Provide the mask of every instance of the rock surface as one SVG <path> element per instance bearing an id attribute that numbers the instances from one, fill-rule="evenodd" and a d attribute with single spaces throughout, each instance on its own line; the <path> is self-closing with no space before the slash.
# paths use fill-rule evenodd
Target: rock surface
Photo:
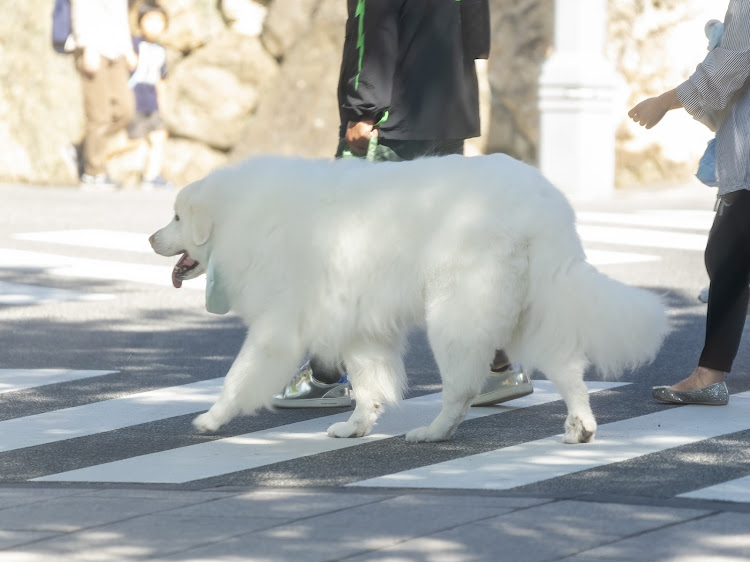
<path id="1" fill-rule="evenodd" d="M 169 70 L 162 107 L 170 135 L 163 175 L 180 186 L 229 161 L 262 152 L 330 158 L 337 142 L 336 88 L 346 13 L 344 0 L 159 0 L 169 16 L 170 25 L 162 41 L 169 50 Z M 607 53 L 628 86 L 622 93 L 621 122 L 617 136 L 617 183 L 622 186 L 681 181 L 691 175 L 711 133 L 683 112 L 671 112 L 660 126 L 647 132 L 628 121 L 626 111 L 638 100 L 676 86 L 689 75 L 707 51 L 702 25 L 710 18 L 723 19 L 726 4 L 692 0 L 610 0 Z M 73 147 L 82 141 L 83 121 L 80 81 L 70 56 L 55 54 L 50 45 L 52 0 L 28 0 L 16 3 L 0 22 L 0 181 L 69 185 L 78 182 Z M 503 151 L 534 164 L 538 137 L 537 85 L 540 69 L 553 44 L 554 0 L 492 0 L 493 48 L 487 71 L 490 88 L 486 138 L 475 144 L 491 152 Z M 138 176 L 138 154 L 113 157 L 109 172 L 129 184 Z M 131 0 L 133 12 L 144 0 Z"/>
<path id="2" fill-rule="evenodd" d="M 225 31 L 206 46 L 180 61 L 167 80 L 162 114 L 171 132 L 176 136 L 201 141 L 214 148 L 229 151 L 238 141 L 245 121 L 257 106 L 261 89 L 272 81 L 278 72 L 276 61 L 266 52 L 258 38 L 231 31 Z"/>

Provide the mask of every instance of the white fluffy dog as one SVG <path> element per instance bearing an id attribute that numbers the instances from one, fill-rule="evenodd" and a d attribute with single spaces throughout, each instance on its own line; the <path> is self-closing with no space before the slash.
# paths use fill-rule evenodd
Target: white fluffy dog
<path id="1" fill-rule="evenodd" d="M 543 372 L 555 384 L 568 408 L 564 439 L 565 443 L 591 442 L 597 428 L 582 375 L 589 361 L 603 374 L 615 374 L 653 359 L 667 330 L 665 310 L 657 296 L 612 280 L 588 265 L 574 225 L 574 212 L 564 196 L 533 168 L 504 155 L 469 158 L 453 156 L 398 163 L 369 163 L 354 159 L 331 161 L 259 157 L 218 171 L 184 188 L 177 196 L 173 221 L 149 238 L 155 251 L 162 256 L 182 255 L 172 274 L 175 286 L 208 271 L 207 306 L 223 313 L 230 307 L 250 326 L 246 341 L 228 373 L 218 402 L 193 422 L 200 431 L 214 431 L 237 415 L 261 409 L 290 380 L 307 351 L 331 362 L 344 359 L 357 405 L 348 421 L 332 425 L 327 432 L 331 437 L 358 437 L 367 434 L 382 411 L 382 404 L 400 401 L 407 383 L 402 357 L 408 330 L 424 325 L 443 381 L 443 410 L 429 426 L 414 429 L 405 435 L 408 441 L 440 441 L 451 437 L 482 387 L 496 349 L 504 349 L 512 360 Z"/>

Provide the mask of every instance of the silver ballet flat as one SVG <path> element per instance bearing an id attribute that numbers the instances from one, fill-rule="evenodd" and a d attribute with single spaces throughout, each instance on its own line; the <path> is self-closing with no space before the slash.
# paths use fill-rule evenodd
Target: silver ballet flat
<path id="1" fill-rule="evenodd" d="M 728 404 L 729 394 L 725 382 L 722 381 L 705 387 L 689 391 L 678 391 L 670 389 L 668 386 L 657 386 L 653 387 L 652 394 L 653 398 L 668 403 L 685 404 L 712 405 L 719 406 Z"/>

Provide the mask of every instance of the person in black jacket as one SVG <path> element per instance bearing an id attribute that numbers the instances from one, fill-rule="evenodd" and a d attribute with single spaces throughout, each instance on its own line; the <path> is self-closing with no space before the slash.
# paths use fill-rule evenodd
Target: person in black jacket
<path id="1" fill-rule="evenodd" d="M 417 157 L 463 153 L 463 140 L 480 135 L 479 99 L 474 57 L 465 54 L 461 14 L 461 3 L 454 0 L 348 0 L 348 18 L 338 90 L 341 125 L 339 155 L 348 148 L 355 154 L 363 155 L 377 123 L 378 144 L 387 148 L 381 152 L 389 159 L 409 160 Z"/>
<path id="2" fill-rule="evenodd" d="M 479 98 L 475 60 L 489 55 L 489 0 L 348 0 L 348 15 L 338 91 L 338 98 L 341 122 L 337 157 L 353 155 L 375 160 L 410 160 L 421 157 L 463 154 L 465 139 L 480 135 Z M 332 368 L 322 364 L 312 357 L 295 378 L 272 402 L 276 407 L 344 407 L 350 405 L 349 384 L 342 368 Z M 511 364 L 504 352 L 498 350 L 490 368 L 492 373 L 473 405 L 491 405 L 530 394 L 534 388 L 520 366 Z M 376 136 L 377 148 L 371 141 Z"/>

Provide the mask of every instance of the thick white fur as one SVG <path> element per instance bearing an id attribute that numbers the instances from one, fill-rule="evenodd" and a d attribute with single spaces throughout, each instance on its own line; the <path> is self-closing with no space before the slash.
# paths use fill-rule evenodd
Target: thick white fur
<path id="1" fill-rule="evenodd" d="M 180 191 L 174 208 L 180 217 L 151 237 L 155 252 L 172 256 L 184 250 L 201 263 L 190 276 L 202 274 L 211 255 L 218 275 L 229 295 L 232 308 L 250 326 L 246 341 L 228 373 L 221 396 L 209 411 L 193 421 L 200 431 L 214 431 L 234 417 L 263 407 L 291 378 L 306 351 L 332 361 L 345 360 L 357 405 L 350 419 L 328 429 L 333 437 L 357 437 L 368 433 L 385 404 L 400 401 L 407 383 L 402 357 L 407 330 L 424 325 L 443 381 L 443 409 L 429 426 L 412 430 L 406 437 L 409 441 L 436 441 L 450 438 L 481 388 L 495 349 L 505 349 L 512 360 L 543 372 L 556 385 L 568 408 L 564 441 L 570 443 L 592 441 L 596 428 L 582 374 L 590 361 L 603 373 L 614 375 L 653 359 L 668 328 L 664 308 L 658 297 L 607 278 L 588 264 L 574 226 L 574 212 L 564 196 L 533 168 L 501 154 L 477 158 L 445 157 L 408 162 L 371 164 L 357 160 L 317 161 L 275 157 L 256 158 L 214 173 Z"/>

